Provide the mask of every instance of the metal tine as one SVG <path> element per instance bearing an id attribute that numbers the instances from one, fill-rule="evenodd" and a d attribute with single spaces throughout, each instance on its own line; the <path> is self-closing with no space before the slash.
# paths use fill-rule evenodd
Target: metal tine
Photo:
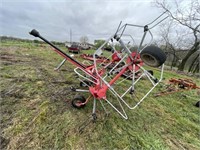
<path id="1" fill-rule="evenodd" d="M 124 107 L 123 107 L 121 102 L 124 102 L 120 99 L 122 98 L 117 94 L 119 93 L 115 93 L 117 92 L 112 88 L 109 88 L 109 91 L 116 97 L 121 109 L 122 109 L 122 111 L 118 111 L 120 110 L 118 109 L 107 99 L 104 100 L 116 111 L 125 119 L 128 119 L 128 117 L 124 109 Z"/>
<path id="2" fill-rule="evenodd" d="M 166 11 L 164 12 L 151 22 L 148 24 L 146 25 L 149 25 L 153 23 L 161 17 L 166 13 L 168 12 Z"/>
<path id="3" fill-rule="evenodd" d="M 120 24 L 119 24 L 115 34 L 114 34 L 115 36 L 120 29 L 121 31 L 120 25 L 121 27 L 122 21 L 120 21 Z"/>
<path id="4" fill-rule="evenodd" d="M 101 104 L 101 105 L 103 108 L 107 116 L 109 113 L 103 103 L 102 100 L 99 100 Z"/>
<path id="5" fill-rule="evenodd" d="M 170 16 L 166 16 L 166 17 L 153 26 L 150 28 L 148 29 L 151 29 L 155 27 L 156 26 L 169 17 Z"/>
<path id="6" fill-rule="evenodd" d="M 120 26 L 119 24 L 118 28 L 115 34 L 117 34 L 117 31 L 118 33 L 121 29 L 122 31 L 120 35 L 120 39 L 123 34 L 127 26 L 132 26 L 142 28 L 143 28 L 145 27 L 141 25 L 131 24 L 127 24 L 129 23 L 124 24 L 120 29 L 119 27 L 120 27 L 122 22 L 120 22 Z M 152 24 L 160 18 L 165 14 L 168 12 L 166 11 L 164 12 L 151 22 L 145 25 L 147 25 L 147 26 Z M 168 16 L 166 17 L 150 28 L 148 29 L 152 29 L 153 28 L 163 21 L 167 18 L 170 16 Z"/>

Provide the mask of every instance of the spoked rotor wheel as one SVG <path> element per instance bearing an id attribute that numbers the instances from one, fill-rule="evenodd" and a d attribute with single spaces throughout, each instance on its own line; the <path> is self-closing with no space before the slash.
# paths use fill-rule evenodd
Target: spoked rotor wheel
<path id="1" fill-rule="evenodd" d="M 76 95 L 72 101 L 72 106 L 75 108 L 79 108 L 77 109 L 82 108 L 86 105 L 82 103 L 85 103 L 86 101 L 85 97 L 81 96 L 82 95 L 77 95 L 77 97 Z"/>

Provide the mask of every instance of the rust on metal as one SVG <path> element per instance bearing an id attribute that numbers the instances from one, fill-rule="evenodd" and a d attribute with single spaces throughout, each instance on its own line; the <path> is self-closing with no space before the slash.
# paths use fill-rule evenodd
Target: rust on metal
<path id="1" fill-rule="evenodd" d="M 181 79 L 171 78 L 170 80 L 169 78 L 169 83 L 166 87 L 165 90 L 164 90 L 159 93 L 155 94 L 155 96 L 159 96 L 166 95 L 178 92 L 185 90 L 198 89 L 200 89 L 200 86 L 197 86 L 197 85 L 193 80 L 189 79 Z"/>

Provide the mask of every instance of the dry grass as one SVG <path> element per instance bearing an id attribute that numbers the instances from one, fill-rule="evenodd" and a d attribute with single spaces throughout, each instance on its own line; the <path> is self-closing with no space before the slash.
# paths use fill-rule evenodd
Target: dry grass
<path id="1" fill-rule="evenodd" d="M 195 90 L 182 92 L 155 98 L 152 93 L 136 110 L 126 110 L 129 116 L 129 120 L 124 120 L 109 107 L 110 114 L 107 118 L 102 110 L 99 106 L 98 108 L 98 119 L 96 123 L 92 123 L 90 120 L 92 104 L 91 102 L 83 109 L 78 110 L 71 107 L 71 100 L 75 93 L 70 91 L 71 85 L 79 86 L 79 82 L 75 77 L 72 66 L 67 62 L 59 72 L 52 70 L 62 59 L 57 55 L 47 46 L 40 46 L 29 43 L 21 43 L 21 45 L 15 45 L 15 43 L 7 41 L 1 44 L 0 50 L 1 58 L 1 63 L 0 70 L 1 79 L 0 83 L 1 87 L 1 149 L 193 149 L 199 149 L 200 145 L 199 134 L 200 130 L 199 121 L 199 109 L 193 106 L 199 97 Z M 170 71 L 165 71 L 165 81 L 172 77 L 187 77 Z M 199 83 L 199 79 L 190 77 L 195 81 Z M 157 92 L 161 86 L 159 86 L 153 93 Z M 188 95 L 185 97 L 181 94 Z"/>

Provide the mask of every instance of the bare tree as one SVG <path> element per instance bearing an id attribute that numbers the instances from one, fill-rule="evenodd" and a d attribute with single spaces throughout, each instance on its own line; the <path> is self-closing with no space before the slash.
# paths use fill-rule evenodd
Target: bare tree
<path id="1" fill-rule="evenodd" d="M 174 0 L 174 2 L 170 1 L 171 7 L 165 0 L 161 1 L 156 0 L 156 6 L 162 9 L 164 10 L 162 11 L 167 11 L 172 19 L 174 21 L 178 24 L 184 27 L 185 27 L 185 29 L 189 30 L 193 37 L 192 43 L 188 44 L 188 52 L 184 57 L 181 62 L 179 66 L 178 65 L 178 70 L 183 71 L 185 68 L 186 64 L 188 60 L 192 55 L 193 54 L 199 50 L 200 44 L 200 35 L 199 37 L 200 31 L 200 5 L 198 0 L 183 1 L 186 3 L 187 7 L 183 7 L 179 4 L 177 0 Z M 176 7 L 176 11 L 174 13 L 171 8 L 172 4 L 174 8 L 175 7 Z M 199 72 L 199 69 L 197 69 L 197 72 Z M 184 38 L 184 36 L 181 37 Z M 189 70 L 191 70 L 190 67 Z M 186 40 L 185 42 L 187 42 Z"/>
<path id="2" fill-rule="evenodd" d="M 190 72 L 194 73 L 199 72 L 199 69 L 200 65 L 199 67 L 200 61 L 199 63 L 200 59 L 200 54 L 196 55 L 196 56 L 193 60 L 189 67 L 188 72 Z"/>
<path id="3" fill-rule="evenodd" d="M 177 65 L 178 60 L 180 60 L 180 59 L 177 54 L 176 54 L 181 44 L 180 45 L 181 41 L 180 38 L 175 39 L 172 37 L 171 36 L 171 32 L 175 31 L 174 30 L 174 26 L 173 22 L 167 22 L 169 23 L 165 23 L 161 24 L 160 33 L 161 39 L 158 41 L 162 46 L 163 44 L 162 48 L 166 51 L 164 52 L 168 55 L 169 59 L 171 55 L 172 57 L 172 61 L 170 58 L 171 64 L 170 62 L 171 69 L 174 67 L 178 66 Z M 176 32 L 176 37 L 178 37 L 178 32 Z"/>
<path id="4" fill-rule="evenodd" d="M 87 36 L 83 36 L 80 38 L 80 42 L 83 43 L 87 43 L 89 40 Z"/>

